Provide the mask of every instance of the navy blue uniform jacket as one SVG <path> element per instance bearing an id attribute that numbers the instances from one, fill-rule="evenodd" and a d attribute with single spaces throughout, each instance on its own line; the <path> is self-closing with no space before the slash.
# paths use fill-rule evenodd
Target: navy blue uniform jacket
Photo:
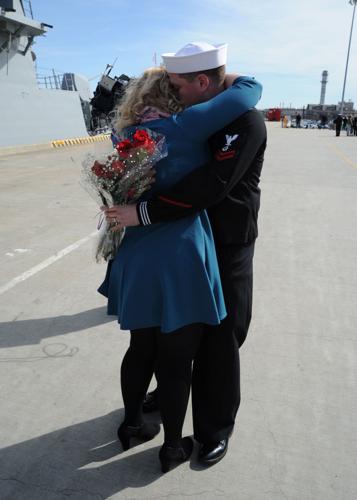
<path id="1" fill-rule="evenodd" d="M 258 236 L 258 227 L 257 223 L 260 204 L 260 190 L 259 185 L 267 139 L 265 123 L 262 114 L 256 110 L 252 109 L 212 136 L 209 141 L 212 157 L 211 161 L 195 170 L 168 190 L 145 202 L 141 202 L 137 206 L 138 217 L 141 225 L 174 220 L 190 215 L 202 209 L 207 209 L 212 227 L 216 246 L 235 245 L 247 245 L 253 242 Z"/>

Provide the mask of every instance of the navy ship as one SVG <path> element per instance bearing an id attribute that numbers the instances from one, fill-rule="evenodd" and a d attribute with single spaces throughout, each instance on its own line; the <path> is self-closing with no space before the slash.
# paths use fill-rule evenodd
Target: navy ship
<path id="1" fill-rule="evenodd" d="M 118 78 L 111 78 L 109 74 L 112 67 L 104 73 L 98 84 L 93 97 L 88 79 L 75 73 L 57 74 L 54 70 L 51 75 L 39 76 L 36 70 L 36 55 L 32 49 L 36 38 L 43 35 L 54 27 L 52 25 L 34 19 L 31 0 L 0 0 L 0 147 L 7 147 L 48 143 L 53 141 L 88 136 L 96 133 L 98 128 L 107 124 L 107 117 L 129 79 L 125 74 Z"/>

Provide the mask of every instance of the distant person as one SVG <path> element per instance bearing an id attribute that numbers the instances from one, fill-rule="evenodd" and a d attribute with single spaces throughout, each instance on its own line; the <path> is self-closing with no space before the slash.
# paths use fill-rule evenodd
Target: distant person
<path id="1" fill-rule="evenodd" d="M 285 115 L 281 115 L 281 126 L 283 129 L 284 125 Z"/>
<path id="2" fill-rule="evenodd" d="M 356 115 L 353 119 L 353 135 L 356 136 L 357 136 L 357 117 Z"/>
<path id="3" fill-rule="evenodd" d="M 296 126 L 297 128 L 301 128 L 301 120 L 302 118 L 300 114 L 298 113 L 296 116 Z"/>
<path id="4" fill-rule="evenodd" d="M 342 120 L 343 124 L 342 126 L 342 130 L 347 130 L 348 119 L 345 115 Z"/>
<path id="5" fill-rule="evenodd" d="M 349 136 L 353 135 L 353 119 L 351 115 L 349 115 L 347 120 L 347 124 L 346 128 L 347 136 Z"/>
<path id="6" fill-rule="evenodd" d="M 343 121 L 342 116 L 340 113 L 335 119 L 333 122 L 335 125 L 336 133 L 336 137 L 339 137 Z"/>

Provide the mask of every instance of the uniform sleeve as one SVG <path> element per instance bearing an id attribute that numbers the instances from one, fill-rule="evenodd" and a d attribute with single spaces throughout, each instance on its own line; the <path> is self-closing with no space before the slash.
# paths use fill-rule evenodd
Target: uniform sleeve
<path id="1" fill-rule="evenodd" d="M 167 191 L 161 193 L 149 201 L 137 204 L 137 213 L 141 225 L 147 225 L 158 222 L 169 222 L 195 213 L 218 203 L 224 199 L 245 174 L 254 160 L 261 161 L 258 151 L 265 150 L 266 132 L 264 121 L 258 112 L 250 112 L 239 120 L 236 127 L 230 127 L 231 136 L 238 135 L 229 151 L 222 151 L 220 145 L 225 144 L 225 131 L 217 134 L 212 161 L 196 169 Z"/>
<path id="2" fill-rule="evenodd" d="M 262 90 L 262 85 L 253 78 L 245 76 L 236 79 L 231 87 L 206 102 L 192 106 L 180 113 L 174 116 L 175 123 L 182 129 L 183 133 L 198 141 L 205 141 L 216 132 L 255 106 L 261 98 Z"/>

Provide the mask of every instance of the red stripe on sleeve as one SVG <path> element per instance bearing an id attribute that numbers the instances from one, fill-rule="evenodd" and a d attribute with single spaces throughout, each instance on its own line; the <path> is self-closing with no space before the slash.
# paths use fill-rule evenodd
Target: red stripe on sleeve
<path id="1" fill-rule="evenodd" d="M 192 208 L 192 205 L 185 204 L 181 202 L 178 202 L 174 200 L 172 200 L 162 196 L 159 196 L 158 198 L 163 201 L 169 204 L 170 204 L 185 208 Z"/>

